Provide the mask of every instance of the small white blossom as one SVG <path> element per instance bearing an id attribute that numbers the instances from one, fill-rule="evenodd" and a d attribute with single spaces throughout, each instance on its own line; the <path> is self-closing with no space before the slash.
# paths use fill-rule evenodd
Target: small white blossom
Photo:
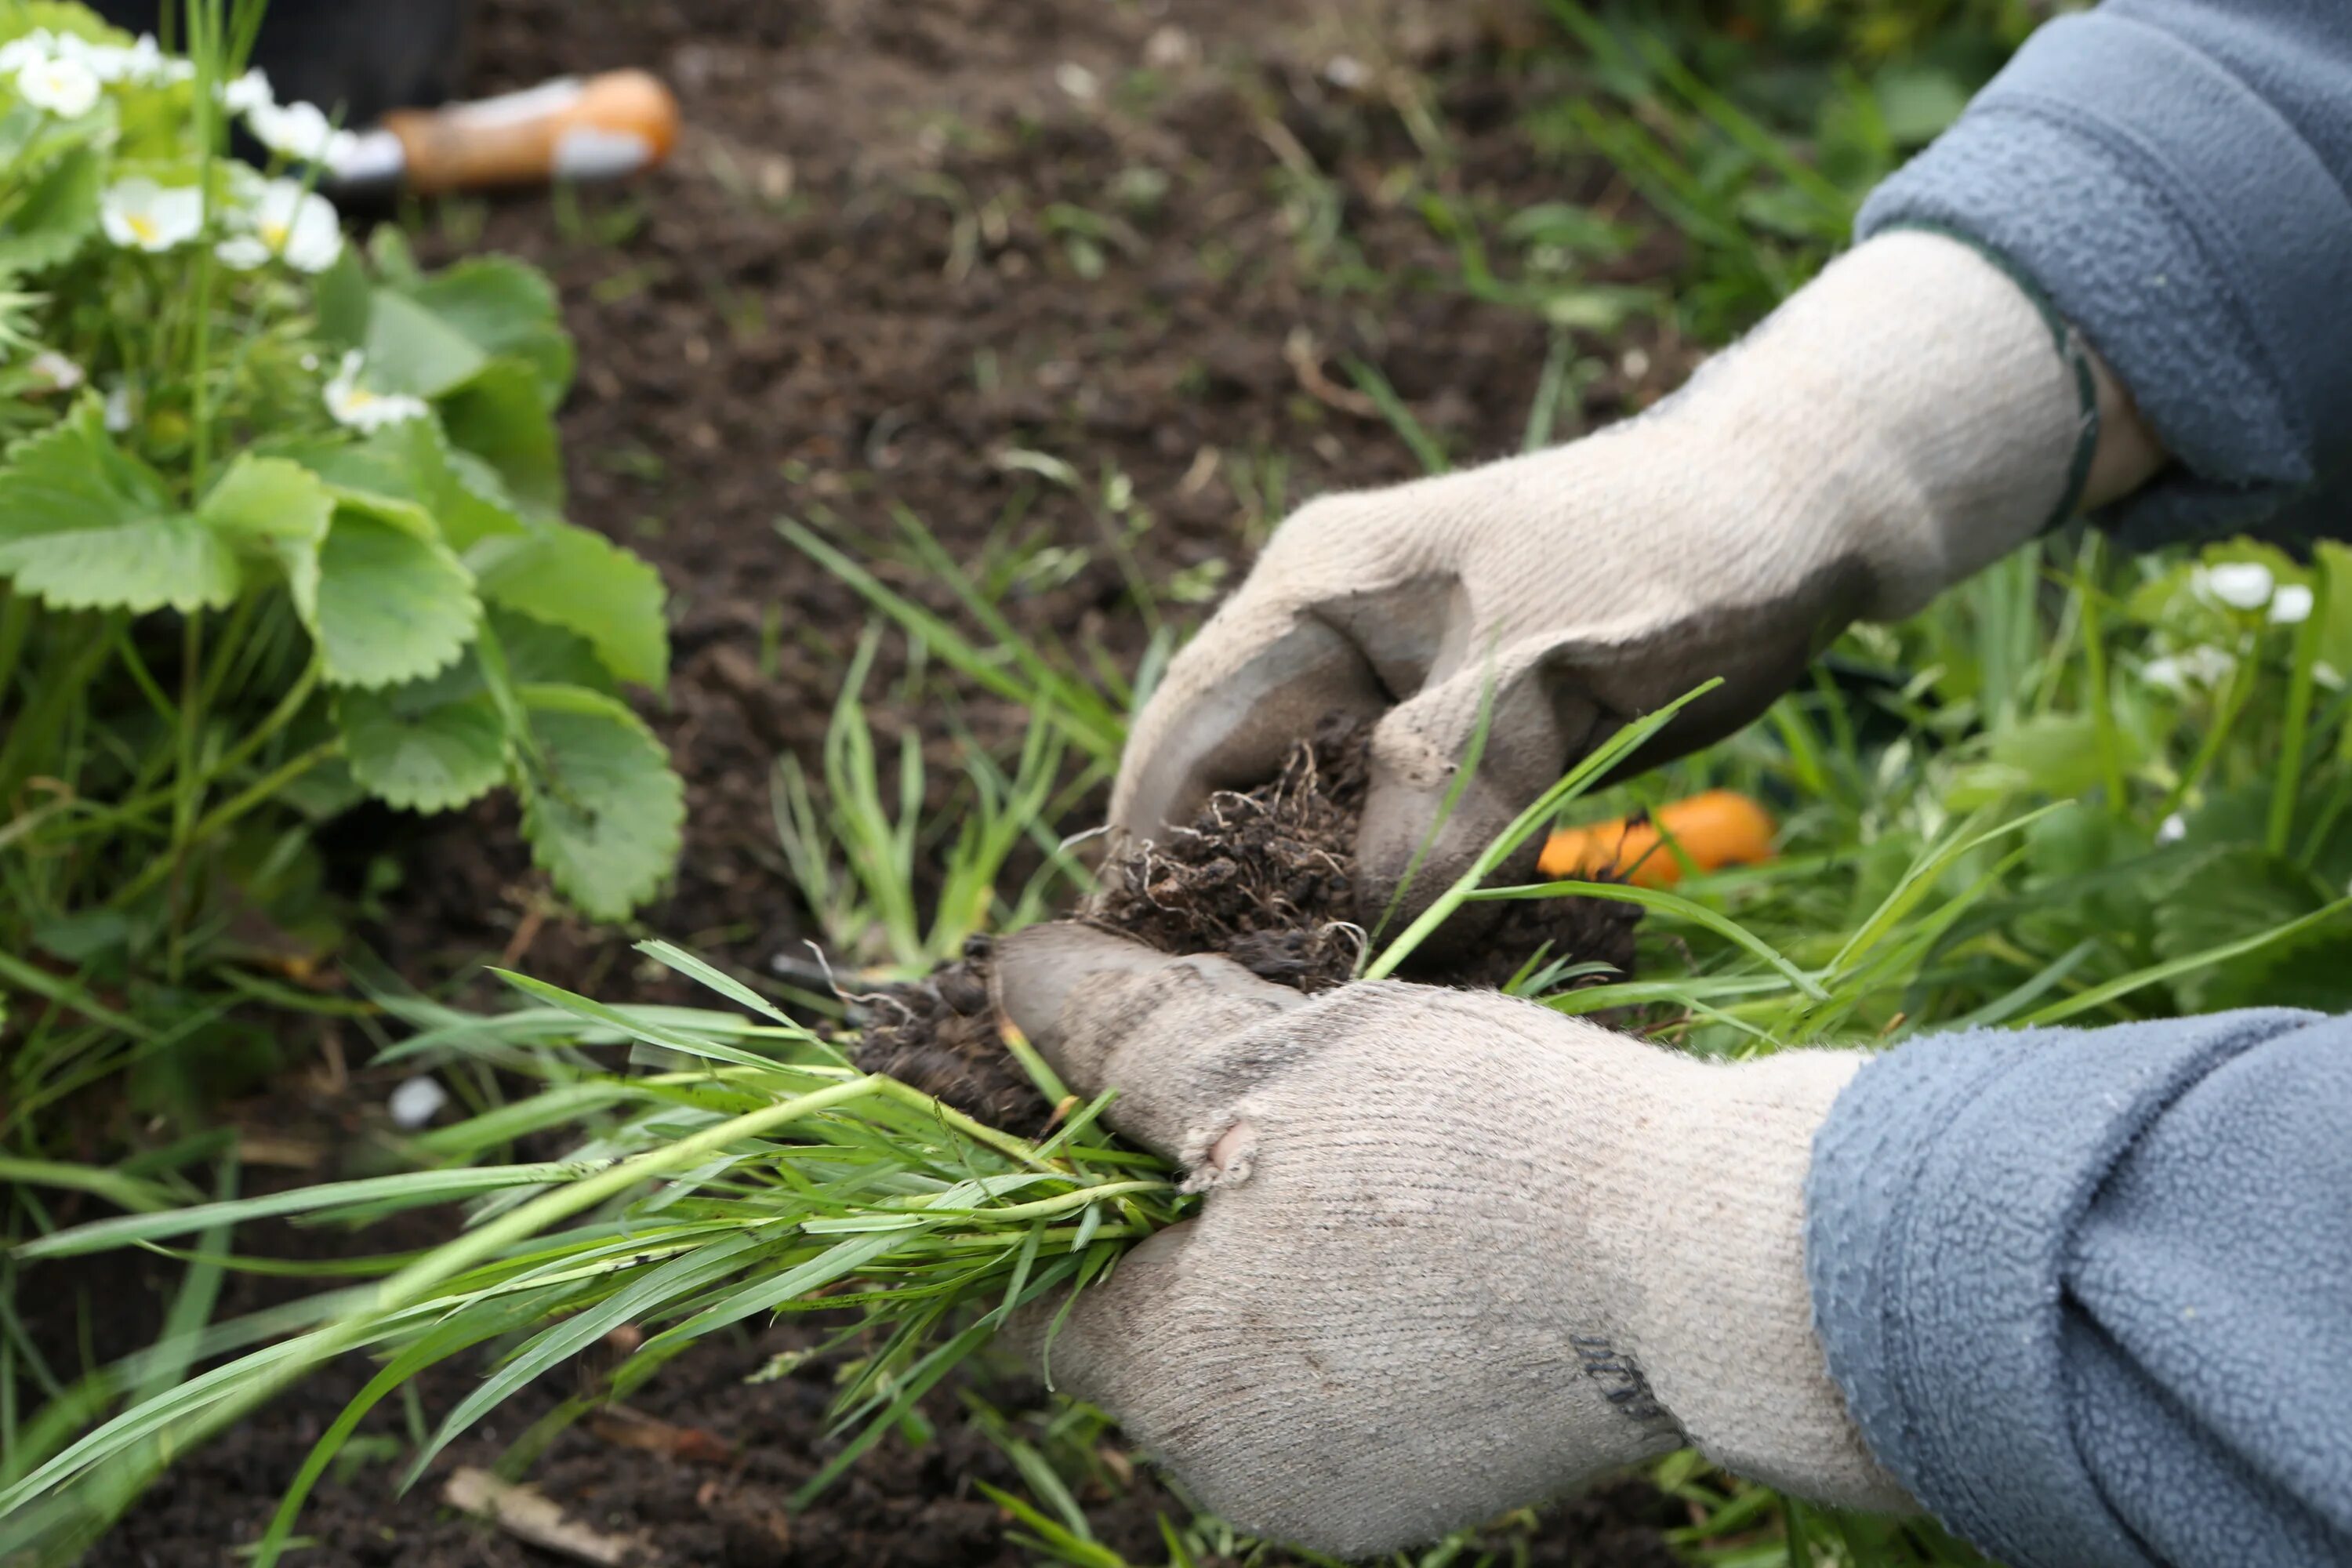
<path id="1" fill-rule="evenodd" d="M 425 1126 L 448 1100 L 448 1093 L 432 1076 L 420 1074 L 404 1080 L 394 1089 L 388 1100 L 387 1107 L 391 1119 L 402 1130 L 412 1130 Z"/>
<path id="2" fill-rule="evenodd" d="M 26 369 L 45 381 L 47 392 L 68 392 L 81 385 L 87 378 L 82 367 L 68 357 L 53 350 L 42 350 L 27 361 Z"/>
<path id="3" fill-rule="evenodd" d="M 95 108 L 101 92 L 101 80 L 87 63 L 69 58 L 56 58 L 26 63 L 16 75 L 16 90 L 26 103 L 64 120 L 79 119 Z"/>
<path id="4" fill-rule="evenodd" d="M 2275 584 L 2271 569 L 2258 563 L 2227 563 L 2200 569 L 2192 576 L 2192 584 L 2200 595 L 2241 611 L 2258 609 L 2270 601 Z"/>
<path id="5" fill-rule="evenodd" d="M 1092 102 L 1100 95 L 1100 83 L 1093 71 L 1075 61 L 1066 61 L 1055 68 L 1055 78 L 1057 86 L 1070 98 L 1081 102 Z"/>
<path id="6" fill-rule="evenodd" d="M 117 52 L 124 80 L 149 85 L 160 84 L 173 79 L 183 67 L 193 75 L 193 64 L 163 55 L 153 34 L 141 34 L 132 45 Z"/>
<path id="7" fill-rule="evenodd" d="M 378 393 L 359 385 L 363 359 L 359 350 L 346 352 L 336 375 L 323 387 L 324 402 L 335 419 L 346 426 L 366 432 L 426 415 L 427 407 L 422 399 L 405 395 Z"/>
<path id="8" fill-rule="evenodd" d="M 109 238 L 120 247 L 160 253 L 195 237 L 204 225 L 202 195 L 193 187 L 164 187 L 143 176 L 131 176 L 108 187 L 101 200 L 101 224 Z"/>
<path id="9" fill-rule="evenodd" d="M 2316 683 L 2332 690 L 2340 689 L 2344 684 L 2344 676 L 2334 666 L 2324 660 L 2315 661 L 2313 668 L 2314 678 Z"/>
<path id="10" fill-rule="evenodd" d="M 275 106 L 274 92 L 266 72 L 260 67 L 253 67 L 233 80 L 223 85 L 220 90 L 221 101 L 230 112 L 249 116 L 257 110 L 267 110 Z"/>
<path id="11" fill-rule="evenodd" d="M 59 58 L 75 60 L 89 68 L 100 81 L 109 84 L 126 82 L 154 84 L 173 79 L 180 63 L 163 55 L 153 35 L 142 35 L 129 47 L 92 42 L 71 34 L 55 39 L 54 51 Z"/>
<path id="12" fill-rule="evenodd" d="M 2158 844 L 2168 844 L 2177 842 L 2185 837 L 2188 826 L 2183 816 L 2179 811 L 2169 815 L 2159 826 L 2155 836 Z"/>
<path id="13" fill-rule="evenodd" d="M 2314 606 L 2314 591 L 2307 585 L 2294 584 L 2279 585 L 2271 603 L 2269 618 L 2272 622 L 2284 625 L 2299 624 L 2308 619 Z"/>
<path id="14" fill-rule="evenodd" d="M 294 160 L 331 166 L 348 154 L 358 140 L 354 133 L 335 128 L 321 109 L 304 101 L 286 104 L 257 104 L 245 110 L 246 122 L 256 138 L 268 149 Z"/>
<path id="15" fill-rule="evenodd" d="M 119 384 L 106 393 L 102 405 L 102 419 L 105 428 L 112 433 L 121 434 L 129 431 L 135 422 L 131 389 L 127 384 Z"/>
<path id="16" fill-rule="evenodd" d="M 2150 685 L 2177 693 L 2184 693 L 2190 685 L 2219 687 L 2230 679 L 2235 668 L 2235 659 L 2229 652 L 2218 647 L 2204 646 L 2189 649 L 2179 655 L 2151 659 L 2142 668 L 2143 679 Z"/>
<path id="17" fill-rule="evenodd" d="M 1352 92 L 1360 91 L 1370 84 L 1372 73 L 1360 60 L 1351 55 L 1342 53 L 1333 57 L 1325 63 L 1323 74 L 1327 81 L 1342 91 Z"/>
<path id="18" fill-rule="evenodd" d="M 45 30 L 36 29 L 0 46 L 0 75 L 14 76 L 28 66 L 47 61 L 55 56 L 55 38 Z"/>
<path id="19" fill-rule="evenodd" d="M 215 248 L 222 262 L 237 268 L 257 268 L 276 256 L 300 271 L 317 273 L 332 265 L 341 253 L 343 242 L 335 209 L 326 198 L 305 190 L 299 182 L 278 179 L 266 184 L 241 220 L 247 230 L 222 241 Z"/>

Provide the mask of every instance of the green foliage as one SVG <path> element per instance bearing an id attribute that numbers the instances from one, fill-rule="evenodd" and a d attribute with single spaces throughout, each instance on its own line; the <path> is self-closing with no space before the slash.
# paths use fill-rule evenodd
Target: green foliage
<path id="1" fill-rule="evenodd" d="M 1688 245 L 1688 263 L 1672 295 L 1685 331 L 1717 342 L 1751 321 L 1807 279 L 1849 237 L 1853 216 L 1867 191 L 1947 126 L 2032 25 L 2025 6 L 2002 0 L 1911 6 L 1885 0 L 1807 0 L 1801 5 L 1737 5 L 1727 18 L 1717 7 L 1547 2 L 1582 68 L 1556 104 L 1530 126 L 1539 142 L 1560 152 L 1597 154 L 1612 163 Z"/>
<path id="2" fill-rule="evenodd" d="M 205 984 L 257 965 L 300 978 L 329 959 L 340 933 L 309 831 L 366 797 L 411 811 L 448 811 L 502 785 L 517 791 L 531 850 L 563 895 L 597 918 L 622 919 L 660 885 L 680 842 L 681 791 L 660 746 L 616 693 L 664 684 L 668 657 L 662 584 L 645 562 L 563 520 L 554 409 L 569 384 L 573 355 L 546 279 L 516 261 L 478 258 L 428 276 L 388 230 L 363 261 L 296 163 L 257 173 L 224 158 L 221 96 L 253 12 L 206 0 L 190 13 L 191 61 L 131 44 L 76 6 L 0 4 L 0 45 L 90 71 L 89 101 L 30 102 L 12 66 L 0 83 L 0 950 L 24 959 L 0 984 L 16 991 L 8 1138 L 100 1064 L 149 1058 L 154 1081 L 191 1081 L 159 1061 L 188 1040 L 170 1021 Z M 127 1041 L 120 1019 L 166 1020 Z M 206 1038 L 241 1056 L 225 1019 Z"/>
<path id="3" fill-rule="evenodd" d="M 683 788 L 657 740 L 625 705 L 610 697 L 575 686 L 545 684 L 522 687 L 518 694 L 527 716 L 531 763 L 523 772 L 524 829 L 535 859 L 566 895 L 593 917 L 617 920 L 651 895 L 674 861 L 684 819 Z"/>
<path id="4" fill-rule="evenodd" d="M 1071 1115 L 1040 1145 L 984 1127 L 892 1080 L 851 1070 L 830 1047 L 709 966 L 656 942 L 645 950 L 772 1021 L 676 1009 L 614 1009 L 532 982 L 517 983 L 593 1037 L 631 1039 L 679 1068 L 630 1079 L 572 1076 L 559 1054 L 520 1058 L 558 1079 L 543 1094 L 556 1121 L 594 1117 L 607 1124 L 567 1161 L 476 1166 L 539 1114 L 532 1101 L 496 1110 L 433 1135 L 449 1167 L 176 1208 L 145 1197 L 140 1212 L 49 1236 L 16 1250 L 26 1260 L 207 1235 L 266 1215 L 360 1221 L 469 1197 L 478 1205 L 467 1237 L 431 1253 L 357 1259 L 340 1268 L 367 1282 L 255 1320 L 182 1331 L 149 1355 L 101 1372 L 65 1396 L 81 1412 L 131 1394 L 122 1413 L 86 1432 L 47 1424 L 0 1483 L 0 1558 L 59 1561 L 90 1541 L 163 1463 L 340 1352 L 365 1348 L 389 1363 L 316 1446 L 259 1548 L 257 1563 L 278 1562 L 306 1490 L 351 1437 L 358 1415 L 425 1366 L 503 1337 L 510 1352 L 411 1458 L 404 1486 L 445 1447 L 513 1394 L 625 1322 L 656 1330 L 611 1375 L 610 1390 L 624 1395 L 694 1339 L 777 1310 L 852 1307 L 864 1320 L 833 1342 L 862 1336 L 872 1347 L 844 1379 L 834 1406 L 845 1442 L 795 1496 L 801 1504 L 828 1486 L 1021 1306 L 1097 1277 L 1124 1247 L 1189 1208 L 1162 1167 L 1093 1131 L 1107 1097 Z M 157 1362 L 243 1346 L 270 1342 L 169 1387 L 141 1376 Z"/>
<path id="5" fill-rule="evenodd" d="M 0 781 L 36 735 L 56 763 L 14 774 L 24 814 L 0 827 L 0 892 L 32 888 L 126 819 L 150 858 L 279 773 L 288 810 L 224 822 L 189 905 L 47 898 L 22 961 L 0 950 L 36 1058 L 98 1070 L 216 1026 L 193 994 L 167 1027 L 114 1010 L 117 954 L 263 900 L 281 927 L 315 918 L 316 857 L 274 858 L 318 796 L 449 810 L 503 784 L 519 790 L 538 859 L 583 909 L 617 911 L 657 880 L 678 821 L 677 785 L 616 689 L 661 680 L 659 585 L 626 553 L 564 524 L 549 409 L 572 369 L 540 279 L 505 262 L 470 262 L 427 279 L 390 238 L 315 277 L 278 373 L 315 344 L 321 368 L 267 405 L 310 413 L 192 441 L 188 426 L 236 416 L 131 364 L 143 417 L 94 458 L 100 517 L 196 542 L 195 570 L 75 574 L 79 540 L 26 546 L 67 581 L 203 606 L 198 722 L 186 722 L 173 647 L 128 604 L 62 613 L 26 590 L 0 601 L 0 676 L 35 656 L 61 679 L 0 686 Z M 1632 981 L 1567 990 L 1556 967 L 1520 986 L 1566 1013 L 1620 1009 L 1652 1035 L 1707 1056 L 1885 1040 L 1964 1024 L 2102 1021 L 2246 1005 L 2352 1005 L 2341 956 L 2352 930 L 2352 552 L 2328 545 L 2307 565 L 2249 544 L 2129 563 L 2071 538 L 2000 565 L 1903 627 L 1858 630 L 1759 726 L 1657 774 L 1580 798 L 1599 766 L 1568 780 L 1518 832 L 1729 784 L 1764 797 L 1783 819 L 1780 859 L 1655 891 L 1578 885 L 1451 892 L 1448 900 L 1601 893 L 1645 904 L 1643 966 Z M 178 1177 L 18 1161 L 0 1175 L 100 1192 L 131 1217 L 37 1243 L 47 1253 L 189 1238 L 204 1257 L 229 1256 L 229 1226 L 268 1213 L 355 1219 L 457 1197 L 476 1205 L 469 1230 L 432 1255 L 359 1260 L 354 1289 L 201 1331 L 201 1291 L 157 1350 L 61 1391 L 0 1475 L 18 1540 L 79 1540 L 163 1459 L 343 1349 L 379 1352 L 382 1370 L 310 1456 L 257 1555 L 269 1563 L 364 1410 L 434 1363 L 488 1345 L 491 1377 L 432 1435 L 435 1448 L 622 1321 L 658 1330 L 618 1374 L 562 1405 L 559 1420 L 632 1386 L 689 1341 L 768 1311 L 845 1304 L 874 1314 L 842 1394 L 843 1429 L 875 1441 L 1020 1298 L 1087 1274 L 1177 1208 L 1157 1167 L 1088 1130 L 1100 1105 L 1079 1108 L 1049 1147 L 1025 1148 L 852 1073 L 742 984 L 667 948 L 653 952 L 758 1016 L 617 1008 L 534 987 L 532 1006 L 485 1020 L 411 1003 L 410 1059 L 446 1067 L 469 1056 L 550 1079 L 543 1093 L 424 1135 L 415 1173 L 242 1203 Z M 1688 243 L 1673 289 L 1592 281 L 1645 237 L 1640 223 L 1551 203 L 1483 226 L 1471 203 L 1425 195 L 1422 215 L 1461 260 L 1461 287 L 1541 319 L 1552 341 L 1528 443 L 1550 439 L 1587 369 L 1570 342 L 1672 309 L 1686 333 L 1720 341 L 1804 280 L 1839 242 L 1862 192 L 1947 122 L 2038 9 L 2016 0 L 1791 0 L 1582 8 L 1562 1 L 1570 85 L 1533 129 L 1550 151 L 1609 160 Z M 776 805 L 789 864 L 836 954 L 860 965 L 925 968 L 973 931 L 1037 919 L 1070 868 L 1057 838 L 1072 803 L 1109 769 L 1164 640 L 1134 683 L 1001 614 L 988 573 L 953 561 L 910 520 L 898 560 L 876 564 L 797 522 L 787 533 L 906 632 L 918 654 L 1031 712 L 1021 757 L 1001 763 L 959 734 L 960 787 L 939 811 L 921 746 L 877 747 L 862 654 L 845 684 L 819 769 L 782 768 Z M 1728 1479 L 1685 1452 L 1650 1471 L 1689 1514 L 1669 1542 L 1694 1563 L 1925 1564 L 1977 1561 L 1927 1523 L 1831 1514 Z M 1058 1436 L 992 1426 L 1034 1500 L 999 1496 L 1041 1556 L 1114 1568 L 1064 1479 L 1096 1460 L 1100 1420 L 1064 1411 Z M 71 255 L 97 242 L 93 142 L 65 137 L 0 224 L 0 253 Z M 362 392 L 425 401 L 427 414 L 352 433 L 318 417 L 318 385 L 356 350 Z M 326 591 L 341 549 L 381 551 L 420 632 Z M 1213 1519 L 1164 1527 L 1170 1568 L 1254 1550 Z M 1355 379 L 1426 467 L 1449 456 L 1369 365 Z M 571 1128 L 572 1160 L 499 1167 L 513 1137 Z M 102 725 L 58 694 L 94 671 L 124 698 Z M 12 864 L 9 837 L 70 829 L 64 857 Z M 1419 1562 L 1509 1561 L 1509 1548 L 1465 1534 Z M 626 1044 L 646 1071 L 612 1077 L 568 1047 Z M 951 616 L 926 607 L 894 566 L 958 601 Z M 64 1070 L 27 1080 L 40 1106 L 79 1079 Z M 110 816 L 81 780 L 121 775 Z M 124 275 L 109 300 L 163 297 Z M 1392 968 L 1419 923 L 1372 962 Z M 0 118 L 0 143 L 40 129 Z"/>
<path id="6" fill-rule="evenodd" d="M 963 786 L 950 810 L 929 815 L 922 747 L 912 732 L 901 735 L 895 792 L 887 792 L 864 697 L 878 637 L 872 632 L 860 642 L 827 731 L 821 779 L 816 780 L 789 753 L 778 763 L 775 785 L 775 823 L 793 878 L 835 959 L 905 977 L 917 977 L 957 957 L 968 938 L 986 931 L 1013 930 L 1047 917 L 1061 895 L 1088 879 L 1053 831 L 1072 801 L 1102 784 L 1108 770 L 1097 763 L 1066 780 L 1064 731 L 1043 712 L 1034 715 L 1009 774 L 966 734 L 956 737 L 966 767 Z M 1040 863 L 1015 891 L 1006 886 L 1014 858 L 1025 848 Z M 928 924 L 919 909 L 919 891 L 934 874 L 939 884 Z"/>

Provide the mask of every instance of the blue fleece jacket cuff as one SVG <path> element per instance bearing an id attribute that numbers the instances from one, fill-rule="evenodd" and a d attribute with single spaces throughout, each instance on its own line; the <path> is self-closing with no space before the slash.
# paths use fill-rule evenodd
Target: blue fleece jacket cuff
<path id="1" fill-rule="evenodd" d="M 2076 1441 L 2063 1279 L 2076 1226 L 2124 1152 L 2177 1098 L 2224 1061 L 2313 1020 L 2308 1013 L 2264 1010 L 2091 1030 L 1975 1031 L 1920 1039 L 1866 1066 L 1842 1094 L 1817 1136 L 1808 1184 L 1807 1266 L 1816 1320 L 1832 1368 L 1872 1451 L 1909 1492 L 1956 1531 L 2021 1568 L 2150 1568 L 2136 1530 L 2112 1508 Z"/>
<path id="2" fill-rule="evenodd" d="M 2054 22 L 2039 30 L 1953 129 L 1878 189 L 1862 209 L 1858 234 L 1923 223 L 1967 233 L 2034 279 L 2113 365 L 2183 469 L 2119 509 L 2115 522 L 2132 544 L 2204 536 L 2297 516 L 2320 482 L 2314 430 L 2340 429 L 2352 405 L 2352 356 L 2328 351 L 2339 335 L 2314 328 L 2340 319 L 2352 292 L 2352 201 L 2312 148 L 2270 103 L 2212 58 L 2162 28 L 2105 10 Z"/>

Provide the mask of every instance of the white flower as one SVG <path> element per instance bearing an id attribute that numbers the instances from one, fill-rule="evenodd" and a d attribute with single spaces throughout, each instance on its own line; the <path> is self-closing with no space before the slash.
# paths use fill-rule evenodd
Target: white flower
<path id="1" fill-rule="evenodd" d="M 246 122 L 256 138 L 270 150 L 295 160 L 331 166 L 347 156 L 358 141 L 354 133 L 334 128 L 324 112 L 312 103 L 299 102 L 285 104 L 257 104 L 245 110 Z"/>
<path id="2" fill-rule="evenodd" d="M 230 112 L 249 116 L 257 110 L 264 110 L 275 107 L 273 89 L 265 71 L 260 67 L 253 67 L 233 80 L 223 85 L 219 95 L 224 105 Z"/>
<path id="3" fill-rule="evenodd" d="M 96 105 L 102 90 L 100 77 L 88 64 L 77 59 L 60 57 L 25 64 L 15 78 L 17 90 L 26 102 L 64 120 L 77 119 L 89 112 Z"/>
<path id="4" fill-rule="evenodd" d="M 0 75 L 14 76 L 28 66 L 50 60 L 56 53 L 54 37 L 43 29 L 36 29 L 0 46 Z"/>
<path id="5" fill-rule="evenodd" d="M 204 225 L 202 195 L 194 187 L 164 187 L 143 176 L 131 176 L 107 188 L 101 201 L 101 224 L 109 238 L 118 246 L 153 253 L 164 251 L 195 237 Z"/>
<path id="6" fill-rule="evenodd" d="M 249 229 L 222 241 L 215 248 L 222 262 L 241 269 L 260 267 L 277 256 L 299 271 L 317 273 L 332 265 L 341 253 L 343 242 L 335 209 L 327 199 L 307 190 L 297 181 L 277 180 L 263 186 L 252 208 L 241 217 Z"/>
<path id="7" fill-rule="evenodd" d="M 26 369 L 46 382 L 45 392 L 68 392 L 81 385 L 87 377 L 83 368 L 68 357 L 53 350 L 42 350 L 27 362 Z"/>
<path id="8" fill-rule="evenodd" d="M 153 34 L 141 34 L 129 47 L 116 52 L 125 79 L 142 84 L 159 84 L 171 79 L 175 73 L 175 68 L 184 63 L 164 56 Z M 186 68 L 193 73 L 193 65 Z"/>
<path id="9" fill-rule="evenodd" d="M 2314 678 L 2316 683 L 2332 690 L 2340 689 L 2344 684 L 2344 676 L 2334 666 L 2324 660 L 2315 661 L 2313 668 Z"/>
<path id="10" fill-rule="evenodd" d="M 105 394 L 102 405 L 102 418 L 105 428 L 110 432 L 119 434 L 131 430 L 135 421 L 131 389 L 127 384 L 119 384 Z"/>
<path id="11" fill-rule="evenodd" d="M 2235 660 L 2230 653 L 2219 647 L 2204 646 L 2189 649 L 2178 656 L 2150 659 L 2142 668 L 2142 677 L 2148 684 L 2177 693 L 2183 693 L 2192 684 L 2217 688 L 2228 680 L 2235 668 Z"/>
<path id="12" fill-rule="evenodd" d="M 2285 625 L 2300 624 L 2308 618 L 2314 606 L 2315 593 L 2309 586 L 2294 584 L 2279 585 L 2272 601 L 2269 618 L 2272 622 Z"/>
<path id="13" fill-rule="evenodd" d="M 2200 567 L 2192 577 L 2192 584 L 2200 596 L 2210 598 L 2236 610 L 2252 610 L 2261 607 L 2271 600 L 2275 582 L 2271 570 L 2258 563 L 2227 563 L 2209 567 Z"/>
<path id="14" fill-rule="evenodd" d="M 336 375 L 324 385 L 322 397 L 334 419 L 349 427 L 367 432 L 427 414 L 425 401 L 412 395 L 378 393 L 359 385 L 363 359 L 359 350 L 346 352 Z"/>
<path id="15" fill-rule="evenodd" d="M 404 1080 L 394 1089 L 387 1102 L 389 1114 L 395 1126 L 407 1131 L 422 1127 L 448 1101 L 448 1093 L 432 1076 L 420 1074 Z"/>
<path id="16" fill-rule="evenodd" d="M 1323 70 L 1324 78 L 1333 86 L 1346 92 L 1360 91 L 1371 81 L 1371 72 L 1360 60 L 1351 55 L 1343 53 L 1335 56 L 1326 62 Z"/>
<path id="17" fill-rule="evenodd" d="M 2171 813 L 2159 826 L 2154 837 L 2158 844 L 2170 844 L 2184 838 L 2188 830 L 2184 816 L 2179 812 Z"/>
<path id="18" fill-rule="evenodd" d="M 102 83 L 112 84 L 128 81 L 150 85 L 169 79 L 177 63 L 163 54 L 153 35 L 142 35 L 129 47 L 91 42 L 77 36 L 68 35 L 55 39 L 54 51 L 58 58 L 76 61 L 87 67 Z"/>

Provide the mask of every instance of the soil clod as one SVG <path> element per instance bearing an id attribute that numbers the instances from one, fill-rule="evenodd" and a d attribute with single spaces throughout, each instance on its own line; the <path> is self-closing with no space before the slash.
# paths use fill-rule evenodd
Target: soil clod
<path id="1" fill-rule="evenodd" d="M 1080 919 L 1171 953 L 1221 952 L 1268 981 L 1312 994 L 1344 984 L 1355 973 L 1368 938 L 1356 902 L 1354 837 L 1368 788 L 1367 731 L 1360 721 L 1332 720 L 1297 746 L 1278 776 L 1254 790 L 1213 795 L 1192 823 L 1158 841 L 1129 847 L 1078 912 Z M 999 1039 L 988 996 L 989 942 L 974 938 L 961 959 L 924 978 L 862 998 L 869 1011 L 855 1056 L 860 1068 L 888 1074 L 994 1126 L 1028 1137 L 1043 1132 L 1053 1111 Z M 1618 978 L 1632 973 L 1638 906 L 1590 898 L 1512 901 L 1476 950 L 1413 973 L 1418 980 L 1473 986 L 1502 987 L 1529 961 L 1607 964 Z"/>

